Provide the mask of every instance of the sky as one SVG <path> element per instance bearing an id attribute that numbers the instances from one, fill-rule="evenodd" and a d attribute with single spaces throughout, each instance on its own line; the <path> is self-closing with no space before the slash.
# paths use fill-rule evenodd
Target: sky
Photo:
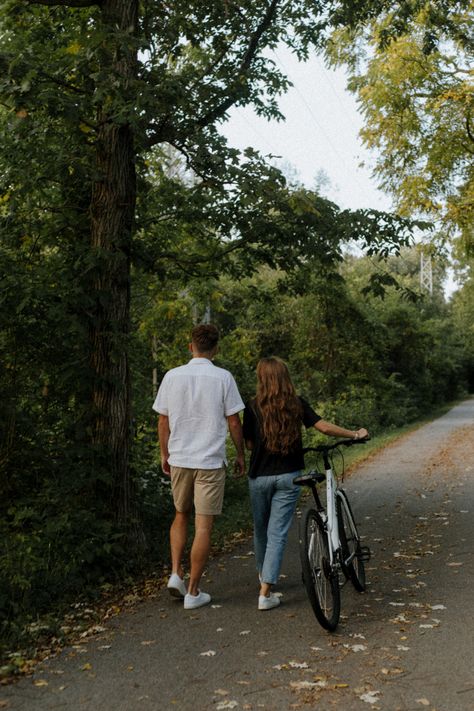
<path id="1" fill-rule="evenodd" d="M 263 154 L 279 155 L 284 165 L 290 165 L 296 172 L 296 176 L 307 188 L 314 188 L 319 170 L 325 171 L 330 183 L 321 189 L 321 193 L 343 209 L 372 208 L 391 212 L 394 208 L 391 198 L 379 188 L 373 174 L 376 155 L 364 146 L 359 135 L 363 120 L 354 95 L 346 89 L 347 77 L 343 69 L 332 70 L 326 67 L 322 58 L 315 55 L 306 63 L 300 63 L 288 49 L 281 47 L 270 55 L 293 85 L 279 101 L 280 110 L 286 118 L 284 122 L 271 121 L 258 117 L 251 108 L 234 108 L 229 113 L 229 120 L 220 128 L 232 147 L 242 149 L 251 146 Z M 446 295 L 450 296 L 456 287 L 450 270 L 444 286 Z"/>
<path id="2" fill-rule="evenodd" d="M 323 170 L 331 183 L 322 189 L 323 194 L 341 207 L 354 209 L 370 207 L 383 210 L 392 210 L 391 198 L 377 188 L 376 180 L 371 177 L 374 157 L 363 145 L 359 135 L 364 120 L 358 111 L 355 97 L 346 90 L 346 76 L 344 70 L 327 69 L 322 58 L 315 56 L 306 63 L 300 63 L 289 50 L 282 47 L 270 55 L 294 85 L 279 101 L 280 110 L 286 118 L 285 122 L 268 121 L 259 117 L 249 108 L 235 108 L 231 111 L 229 120 L 221 129 L 231 146 L 242 149 L 250 145 L 262 153 L 280 156 L 283 162 L 291 165 L 296 170 L 299 181 L 309 188 L 314 188 L 318 171 Z"/>

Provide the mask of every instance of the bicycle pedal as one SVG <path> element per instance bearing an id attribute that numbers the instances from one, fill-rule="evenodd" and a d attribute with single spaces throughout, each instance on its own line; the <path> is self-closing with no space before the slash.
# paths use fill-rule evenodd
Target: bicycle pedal
<path id="1" fill-rule="evenodd" d="M 293 483 L 297 485 L 305 486 L 312 486 L 318 483 L 325 481 L 325 474 L 319 473 L 314 470 L 312 470 L 302 475 L 298 476 L 293 479 Z"/>
<path id="2" fill-rule="evenodd" d="M 369 547 L 367 546 L 362 546 L 359 551 L 358 554 L 359 559 L 363 562 L 367 562 L 370 561 L 371 557 L 371 552 Z"/>

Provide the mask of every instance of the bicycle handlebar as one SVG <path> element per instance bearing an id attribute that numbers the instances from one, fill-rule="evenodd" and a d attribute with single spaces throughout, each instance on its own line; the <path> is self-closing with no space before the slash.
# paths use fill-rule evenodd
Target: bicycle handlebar
<path id="1" fill-rule="evenodd" d="M 327 452 L 340 446 L 350 446 L 358 444 L 365 444 L 370 438 L 368 435 L 367 437 L 358 439 L 348 439 L 340 440 L 335 443 L 328 445 L 324 445 L 322 444 L 315 447 L 307 447 L 303 448 L 303 454 L 311 451 L 322 453 Z"/>

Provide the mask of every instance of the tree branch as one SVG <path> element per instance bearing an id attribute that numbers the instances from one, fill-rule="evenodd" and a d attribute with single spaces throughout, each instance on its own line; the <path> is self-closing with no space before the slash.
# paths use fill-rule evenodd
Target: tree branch
<path id="1" fill-rule="evenodd" d="M 270 25 L 275 15 L 279 0 L 273 0 L 271 1 L 265 14 L 253 35 L 251 37 L 247 48 L 240 65 L 236 73 L 237 79 L 248 70 L 257 52 L 261 38 Z M 224 115 L 227 110 L 231 107 L 238 97 L 238 92 L 232 91 L 233 88 L 242 86 L 238 80 L 233 86 L 229 95 L 224 101 L 195 122 L 198 127 L 204 127 Z"/>
<path id="2" fill-rule="evenodd" d="M 249 68 L 257 52 L 261 38 L 270 26 L 280 2 L 280 0 L 272 0 L 269 5 L 265 14 L 255 31 L 251 36 L 239 67 L 236 70 L 236 76 L 238 80 Z M 234 104 L 238 97 L 241 86 L 241 81 L 236 81 L 230 87 L 227 97 L 219 104 L 192 124 L 197 128 L 202 128 L 224 115 L 227 110 Z M 147 143 L 147 148 L 150 148 L 159 143 L 163 140 L 164 128 L 167 124 L 169 116 L 165 116 L 161 121 L 161 125 L 150 134 Z M 171 138 L 167 136 L 166 141 L 171 142 Z"/>
<path id="3" fill-rule="evenodd" d="M 466 128 L 467 134 L 469 138 L 473 143 L 474 141 L 474 135 L 471 129 L 471 124 L 470 117 L 471 119 L 470 111 L 466 116 Z M 472 153 L 472 149 L 468 151 Z"/>
<path id="4" fill-rule="evenodd" d="M 88 0 L 28 0 L 28 4 L 33 5 L 40 5 L 54 7 L 74 7 L 81 8 L 88 7 L 97 6 L 101 5 L 101 0 L 94 0 L 96 1 Z"/>

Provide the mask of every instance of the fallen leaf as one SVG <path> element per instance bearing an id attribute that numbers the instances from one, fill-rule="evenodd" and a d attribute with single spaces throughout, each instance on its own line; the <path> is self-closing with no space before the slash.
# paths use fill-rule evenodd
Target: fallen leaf
<path id="1" fill-rule="evenodd" d="M 380 691 L 369 691 L 359 696 L 360 699 L 365 702 L 370 704 L 374 704 L 378 702 L 379 701 L 378 696 L 380 695 Z"/>
<path id="2" fill-rule="evenodd" d="M 305 689 L 318 687 L 322 687 L 326 683 L 321 681 L 317 682 L 313 682 L 304 680 L 302 681 L 294 681 L 290 682 L 290 687 L 297 689 Z"/>
<path id="3" fill-rule="evenodd" d="M 88 649 L 83 647 L 73 646 L 73 648 L 77 653 L 82 654 L 86 654 L 88 651 Z"/>
<path id="4" fill-rule="evenodd" d="M 305 669 L 309 668 L 309 666 L 307 662 L 306 662 L 289 661 L 288 663 L 291 668 L 300 669 Z"/>
<path id="5" fill-rule="evenodd" d="M 218 695 L 225 696 L 229 694 L 229 691 L 227 690 L 222 689 L 218 689 L 213 692 Z"/>
<path id="6" fill-rule="evenodd" d="M 430 704 L 429 700 L 425 698 L 421 698 L 416 700 L 416 702 L 420 704 L 425 706 L 429 706 Z"/>
<path id="7" fill-rule="evenodd" d="M 87 630 L 83 632 L 80 636 L 82 638 L 95 634 L 106 632 L 106 628 L 102 626 L 98 625 L 94 625 Z"/>
<path id="8" fill-rule="evenodd" d="M 157 641 L 155 640 L 146 640 L 141 642 L 141 645 L 145 646 L 149 646 L 155 643 Z"/>
<path id="9" fill-rule="evenodd" d="M 409 621 L 404 614 L 401 614 L 389 621 L 395 624 L 404 623 L 408 623 Z"/>
<path id="10" fill-rule="evenodd" d="M 216 706 L 216 710 L 219 711 L 223 711 L 226 709 L 231 709 L 235 708 L 239 705 L 237 701 L 233 700 L 226 700 L 219 702 Z"/>
<path id="11" fill-rule="evenodd" d="M 347 644 L 342 645 L 347 649 L 351 649 L 354 653 L 355 652 L 365 651 L 367 648 L 367 646 L 362 644 L 357 644 L 353 645 Z"/>
<path id="12" fill-rule="evenodd" d="M 33 682 L 35 686 L 39 687 L 43 687 L 48 686 L 48 681 L 47 681 L 43 679 L 38 679 Z"/>
<path id="13" fill-rule="evenodd" d="M 250 634 L 250 630 L 244 630 L 239 633 L 241 635 L 246 635 Z"/>
<path id="14" fill-rule="evenodd" d="M 81 670 L 86 671 L 93 669 L 91 663 L 85 663 L 81 668 Z"/>
<path id="15" fill-rule="evenodd" d="M 212 657 L 216 655 L 216 652 L 213 650 L 210 650 L 200 653 L 200 656 L 203 656 Z"/>

